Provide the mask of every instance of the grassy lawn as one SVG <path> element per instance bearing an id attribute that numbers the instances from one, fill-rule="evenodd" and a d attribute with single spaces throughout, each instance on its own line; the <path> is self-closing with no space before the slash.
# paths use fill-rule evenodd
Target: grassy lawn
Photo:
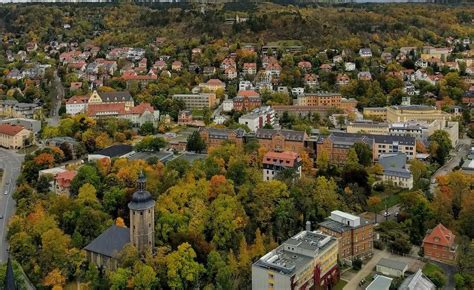
<path id="1" fill-rule="evenodd" d="M 342 280 L 341 280 L 334 286 L 333 290 L 342 290 L 347 283 L 348 282 L 346 282 Z"/>
<path id="2" fill-rule="evenodd" d="M 425 275 L 431 275 L 436 272 L 439 272 L 444 273 L 444 271 L 438 266 L 432 263 L 426 263 L 423 269 L 423 273 L 425 273 Z"/>
<path id="3" fill-rule="evenodd" d="M 399 203 L 400 201 L 400 196 L 397 194 L 393 194 L 382 198 L 382 204 L 384 205 L 386 204 L 388 208 L 393 206 Z"/>

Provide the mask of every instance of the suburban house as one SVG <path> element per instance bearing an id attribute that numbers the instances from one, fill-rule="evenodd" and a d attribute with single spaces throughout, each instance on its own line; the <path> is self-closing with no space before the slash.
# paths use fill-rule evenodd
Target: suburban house
<path id="1" fill-rule="evenodd" d="M 80 114 L 81 113 L 85 113 L 87 109 L 87 106 L 89 98 L 88 96 L 73 96 L 66 101 L 66 113 L 72 115 Z"/>
<path id="2" fill-rule="evenodd" d="M 373 246 L 374 232 L 372 223 L 358 216 L 337 210 L 331 212 L 331 215 L 319 224 L 319 230 L 324 233 L 338 239 L 338 243 L 339 247 L 338 252 L 339 260 L 350 264 L 352 260 L 359 258 L 364 259 L 370 257 L 373 251 Z"/>
<path id="3" fill-rule="evenodd" d="M 295 174 L 299 177 L 301 177 L 302 161 L 298 153 L 287 151 L 282 152 L 278 152 L 270 151 L 265 154 L 262 161 L 263 169 L 263 180 L 266 181 L 273 180 L 276 175 L 280 172 L 284 170 L 293 170 Z"/>
<path id="4" fill-rule="evenodd" d="M 372 52 L 370 48 L 361 48 L 359 51 L 359 56 L 365 58 L 372 57 Z"/>
<path id="5" fill-rule="evenodd" d="M 442 224 L 438 224 L 436 227 L 428 231 L 423 241 L 422 245 L 425 257 L 434 260 L 442 262 L 453 263 L 456 258 L 456 252 L 457 246 L 455 243 L 455 235 L 448 229 Z"/>
<path id="6" fill-rule="evenodd" d="M 59 195 L 63 195 L 68 196 L 70 195 L 70 189 L 71 183 L 74 178 L 77 174 L 77 172 L 72 170 L 66 170 L 55 175 L 53 180 L 54 188 L 54 192 Z"/>
<path id="7" fill-rule="evenodd" d="M 9 149 L 20 149 L 33 143 L 33 135 L 31 131 L 26 129 L 22 126 L 18 125 L 11 125 L 6 123 L 4 124 L 0 124 L 0 146 Z"/>

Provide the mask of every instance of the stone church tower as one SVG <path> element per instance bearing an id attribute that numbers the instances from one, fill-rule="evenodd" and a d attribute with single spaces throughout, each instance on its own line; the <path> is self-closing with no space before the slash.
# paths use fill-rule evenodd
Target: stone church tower
<path id="1" fill-rule="evenodd" d="M 155 244 L 154 215 L 154 208 L 155 202 L 150 193 L 146 189 L 146 177 L 142 171 L 137 182 L 137 190 L 133 195 L 131 200 L 128 205 L 130 212 L 130 241 L 137 249 L 139 253 L 143 253 L 148 248 L 153 248 Z"/>

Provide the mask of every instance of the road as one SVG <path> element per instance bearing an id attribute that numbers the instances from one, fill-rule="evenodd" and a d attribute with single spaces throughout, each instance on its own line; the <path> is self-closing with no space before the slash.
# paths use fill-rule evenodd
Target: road
<path id="1" fill-rule="evenodd" d="M 348 282 L 344 287 L 343 289 L 346 290 L 351 290 L 360 289 L 359 284 L 360 281 L 365 278 L 370 274 L 371 274 L 376 265 L 379 261 L 382 258 L 387 256 L 389 252 L 374 249 L 374 254 L 372 258 L 365 264 L 363 266 L 361 270 L 353 277 Z"/>
<path id="2" fill-rule="evenodd" d="M 445 175 L 453 171 L 454 168 L 460 164 L 461 159 L 465 159 L 469 152 L 472 140 L 469 138 L 464 139 L 459 139 L 459 143 L 456 147 L 454 151 L 456 152 L 454 156 L 449 160 L 432 175 L 430 185 L 430 191 L 433 196 L 435 194 L 436 184 L 436 177 Z"/>
<path id="3" fill-rule="evenodd" d="M 24 156 L 16 153 L 13 151 L 0 148 L 0 167 L 3 168 L 4 172 L 3 180 L 1 184 L 0 201 L 0 215 L 4 216 L 0 221 L 0 263 L 6 262 L 8 245 L 6 239 L 8 220 L 15 212 L 15 202 L 12 197 L 12 195 L 16 188 L 16 181 L 20 173 L 22 161 L 23 163 Z"/>
<path id="4" fill-rule="evenodd" d="M 65 95 L 65 90 L 60 78 L 59 77 L 56 70 L 55 70 L 54 75 L 54 81 L 53 81 L 56 92 L 56 98 L 53 98 L 51 108 L 50 116 L 47 120 L 48 124 L 52 126 L 57 126 L 59 122 L 59 110 L 60 108 Z"/>

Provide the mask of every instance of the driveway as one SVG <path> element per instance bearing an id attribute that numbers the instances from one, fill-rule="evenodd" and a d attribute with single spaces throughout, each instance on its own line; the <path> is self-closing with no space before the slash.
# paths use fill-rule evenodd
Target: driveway
<path id="1" fill-rule="evenodd" d="M 352 290 L 359 289 L 359 282 L 370 274 L 374 270 L 375 266 L 381 258 L 389 256 L 389 252 L 374 249 L 374 254 L 372 258 L 365 264 L 363 264 L 363 266 L 361 270 L 354 276 L 350 279 L 343 289 L 348 290 Z M 344 280 L 344 277 L 341 277 L 342 280 Z"/>

